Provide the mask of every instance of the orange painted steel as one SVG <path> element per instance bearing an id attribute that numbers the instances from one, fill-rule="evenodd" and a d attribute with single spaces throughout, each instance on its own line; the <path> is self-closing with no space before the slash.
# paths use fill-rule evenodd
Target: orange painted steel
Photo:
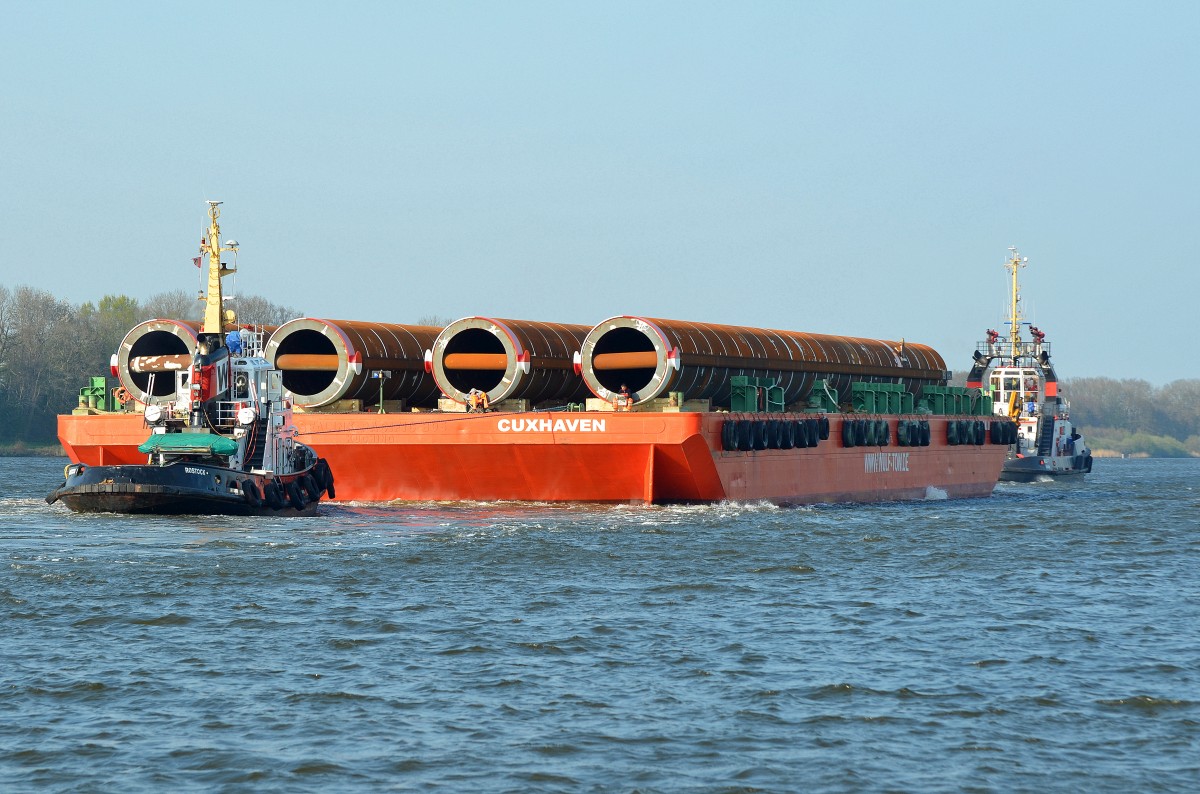
<path id="1" fill-rule="evenodd" d="M 734 500 L 799 504 L 988 496 L 994 488 L 1008 448 L 999 444 L 949 446 L 945 424 L 954 417 L 928 416 L 932 441 L 929 447 L 843 447 L 840 424 L 855 417 L 830 414 L 830 438 L 813 447 L 785 450 L 725 451 L 720 447 L 723 422 L 736 419 L 762 421 L 801 416 L 782 414 L 565 412 L 561 413 L 503 412 L 482 414 L 378 413 L 306 413 L 293 416 L 300 438 L 328 460 L 334 472 L 338 501 L 505 500 L 658 503 Z M 136 448 L 147 435 L 140 413 L 59 417 L 59 438 L 72 461 L 93 465 L 145 462 Z"/>
<path id="2" fill-rule="evenodd" d="M 507 363 L 507 356 L 503 353 L 453 353 L 443 357 L 443 367 L 447 369 L 478 370 L 505 370 Z"/>
<path id="3" fill-rule="evenodd" d="M 729 406 L 733 376 L 772 378 L 783 391 L 785 404 L 794 404 L 807 397 L 816 379 L 825 379 L 843 402 L 849 401 L 852 382 L 899 383 L 916 394 L 924 384 L 945 384 L 945 362 L 935 350 L 923 344 L 627 316 L 618 316 L 602 322 L 588 333 L 581 350 L 582 377 L 593 394 L 611 402 L 623 384 L 638 405 L 674 391 L 683 392 L 685 399 L 708 399 L 718 406 Z"/>
<path id="4" fill-rule="evenodd" d="M 404 400 L 409 406 L 435 406 L 439 395 L 436 383 L 424 370 L 424 353 L 432 344 L 440 329 L 432 326 L 402 325 L 313 318 L 299 318 L 281 325 L 272 336 L 264 351 L 266 359 L 282 371 L 283 386 L 293 394 L 296 405 L 305 408 L 321 408 L 342 400 L 360 399 L 375 405 L 380 397 L 380 385 L 385 400 Z M 382 380 L 371 376 L 374 371 L 389 371 L 390 377 Z"/>
<path id="5" fill-rule="evenodd" d="M 439 388 L 447 397 L 465 404 L 469 392 L 474 388 L 486 393 L 492 406 L 504 400 L 523 399 L 535 404 L 544 402 L 582 400 L 587 394 L 587 389 L 573 367 L 573 357 L 589 330 L 589 326 L 481 317 L 467 317 L 455 321 L 442 330 L 432 348 L 432 369 Z"/>
<path id="6" fill-rule="evenodd" d="M 595 355 L 592 359 L 592 369 L 597 370 L 606 370 L 652 368 L 658 364 L 658 356 L 652 351 L 639 352 L 613 353 Z"/>
<path id="7" fill-rule="evenodd" d="M 336 354 L 309 354 L 295 353 L 281 355 L 276 357 L 275 365 L 282 370 L 329 371 L 338 371 L 340 360 Z"/>

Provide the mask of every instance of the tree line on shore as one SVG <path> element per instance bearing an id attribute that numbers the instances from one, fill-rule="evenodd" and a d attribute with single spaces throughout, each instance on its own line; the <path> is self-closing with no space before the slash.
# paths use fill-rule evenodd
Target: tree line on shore
<path id="1" fill-rule="evenodd" d="M 7 449 L 56 445 L 56 416 L 75 408 L 80 390 L 95 375 L 108 374 L 110 357 L 125 334 L 139 323 L 152 318 L 199 320 L 204 304 L 186 290 L 163 292 L 143 301 L 126 296 L 105 296 L 96 303 L 70 304 L 45 291 L 22 286 L 10 289 L 0 284 L 0 416 L 0 445 Z M 1200 379 L 1183 379 L 1158 388 L 1143 380 L 1087 377 L 1063 380 L 1063 390 L 1070 403 L 1072 420 L 1082 430 L 1092 450 L 1131 455 L 1170 456 L 1200 456 Z M 258 296 L 239 297 L 235 309 L 244 321 L 277 325 L 300 315 L 294 308 L 278 305 Z M 446 324 L 442 318 L 421 318 L 418 324 Z"/>
<path id="2" fill-rule="evenodd" d="M 57 415 L 71 411 L 77 405 L 79 393 L 92 376 L 108 375 L 110 358 L 126 333 L 140 322 L 155 318 L 199 320 L 205 304 L 185 289 L 159 293 L 143 302 L 125 295 L 106 295 L 96 303 L 71 304 L 46 291 L 23 286 L 10 289 L 0 284 L 0 417 L 0 446 L 10 449 L 56 445 Z M 256 296 L 239 297 L 234 305 L 239 316 L 252 323 L 277 324 L 298 316 L 297 311 Z"/>

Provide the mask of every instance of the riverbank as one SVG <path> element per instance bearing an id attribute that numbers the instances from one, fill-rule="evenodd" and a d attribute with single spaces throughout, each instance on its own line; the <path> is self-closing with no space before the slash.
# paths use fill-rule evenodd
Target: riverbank
<path id="1" fill-rule="evenodd" d="M 0 445 L 0 457 L 65 457 L 66 453 L 60 444 L 44 445 L 33 445 L 20 442 L 10 445 Z"/>

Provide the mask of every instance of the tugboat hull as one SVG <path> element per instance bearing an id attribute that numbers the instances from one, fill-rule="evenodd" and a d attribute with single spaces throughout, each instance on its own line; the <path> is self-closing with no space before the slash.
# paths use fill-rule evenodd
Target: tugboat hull
<path id="1" fill-rule="evenodd" d="M 1063 466 L 1057 464 L 1062 458 L 1031 456 L 1007 460 L 1002 469 L 999 480 L 1009 482 L 1034 482 L 1042 478 L 1066 478 L 1079 476 L 1091 472 L 1091 455 L 1070 457 L 1071 465 Z"/>
<path id="2" fill-rule="evenodd" d="M 319 464 L 284 478 L 236 471 L 231 469 L 194 463 L 179 463 L 163 467 L 144 465 L 88 466 L 76 464 L 67 467 L 65 482 L 45 499 L 49 504 L 60 500 L 72 511 L 85 513 L 238 515 L 243 516 L 279 515 L 312 515 L 331 482 L 327 466 Z"/>

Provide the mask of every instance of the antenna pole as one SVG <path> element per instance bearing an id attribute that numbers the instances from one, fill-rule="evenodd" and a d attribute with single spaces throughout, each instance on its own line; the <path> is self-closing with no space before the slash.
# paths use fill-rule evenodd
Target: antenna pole
<path id="1" fill-rule="evenodd" d="M 1011 256 L 1004 266 L 1011 274 L 1010 339 L 1010 355 L 1014 357 L 1018 355 L 1021 341 L 1020 330 L 1020 324 L 1023 317 L 1020 311 L 1020 295 L 1018 281 L 1018 270 L 1026 265 L 1027 261 L 1022 259 L 1015 247 L 1010 247 Z"/>
<path id="2" fill-rule="evenodd" d="M 227 323 L 223 307 L 223 299 L 221 285 L 221 278 L 236 271 L 225 266 L 220 262 L 222 252 L 234 250 L 231 248 L 223 248 L 220 243 L 220 230 L 218 220 L 220 213 L 219 206 L 224 202 L 208 200 L 210 224 L 207 234 L 207 238 L 201 248 L 201 253 L 207 253 L 209 260 L 205 315 L 201 333 L 210 334 L 222 334 Z"/>

